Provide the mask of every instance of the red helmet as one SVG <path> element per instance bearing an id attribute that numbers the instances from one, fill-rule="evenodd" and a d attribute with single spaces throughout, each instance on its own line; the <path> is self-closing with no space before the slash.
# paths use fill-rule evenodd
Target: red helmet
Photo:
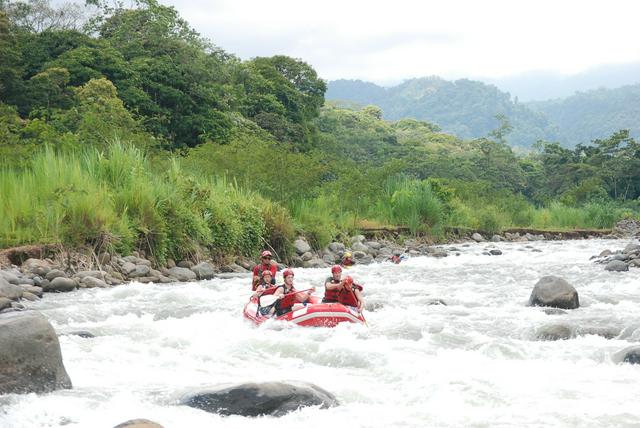
<path id="1" fill-rule="evenodd" d="M 341 266 L 337 265 L 335 265 L 331 268 L 331 272 L 334 273 L 338 272 L 342 272 L 342 270 Z"/>
<path id="2" fill-rule="evenodd" d="M 288 268 L 283 271 L 283 278 L 286 278 L 288 276 L 294 276 L 294 273 L 292 269 L 291 269 Z"/>
<path id="3" fill-rule="evenodd" d="M 266 250 L 262 252 L 261 255 L 262 258 L 267 257 L 272 257 L 272 253 L 268 250 Z"/>
<path id="4" fill-rule="evenodd" d="M 344 279 L 344 283 L 347 285 L 352 285 L 353 283 L 354 282 L 352 277 L 350 276 L 346 276 Z"/>
<path id="5" fill-rule="evenodd" d="M 268 275 L 273 276 L 272 272 L 268 269 L 262 272 L 262 276 Z"/>

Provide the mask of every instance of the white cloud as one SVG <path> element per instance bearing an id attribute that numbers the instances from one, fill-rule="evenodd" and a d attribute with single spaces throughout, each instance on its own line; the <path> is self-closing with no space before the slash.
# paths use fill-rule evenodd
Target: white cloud
<path id="1" fill-rule="evenodd" d="M 510 1 L 502 0 L 394 1 L 330 0 L 311 2 L 300 0 L 237 0 L 195 1 L 173 0 L 162 3 L 172 5 L 202 34 L 224 49 L 245 58 L 283 54 L 301 58 L 312 65 L 324 79 L 359 78 L 385 83 L 418 76 L 439 75 L 446 78 L 469 77 L 499 77 L 535 70 L 575 73 L 600 64 L 640 61 L 640 26 L 635 22 L 640 14 L 640 2 L 629 0 L 585 1 L 563 0 Z"/>

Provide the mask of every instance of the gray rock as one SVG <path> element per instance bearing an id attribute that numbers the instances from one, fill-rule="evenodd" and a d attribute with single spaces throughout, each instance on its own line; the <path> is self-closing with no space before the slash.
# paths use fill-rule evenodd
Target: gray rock
<path id="1" fill-rule="evenodd" d="M 129 278 L 137 278 L 144 277 L 149 275 L 151 270 L 149 266 L 143 265 L 136 265 L 134 270 L 132 271 L 128 274 Z"/>
<path id="2" fill-rule="evenodd" d="M 367 257 L 367 254 L 365 252 L 359 251 L 354 251 L 352 254 L 354 260 L 358 260 L 359 261 Z"/>
<path id="3" fill-rule="evenodd" d="M 306 268 L 323 268 L 329 266 L 327 265 L 330 265 L 323 260 L 318 258 L 314 258 L 308 261 L 304 261 L 302 266 Z"/>
<path id="4" fill-rule="evenodd" d="M 103 271 L 95 270 L 91 270 L 93 271 L 80 271 L 73 275 L 73 276 L 78 278 L 81 280 L 85 278 L 86 277 L 91 277 L 99 279 L 104 280 L 106 273 Z"/>
<path id="5" fill-rule="evenodd" d="M 4 297 L 0 297 L 0 310 L 1 310 L 12 307 L 11 306 L 12 300 L 8 298 Z"/>
<path id="6" fill-rule="evenodd" d="M 44 277 L 52 268 L 51 264 L 45 260 L 29 258 L 21 266 L 21 270 L 26 273 L 32 273 Z"/>
<path id="7" fill-rule="evenodd" d="M 627 245 L 626 245 L 622 252 L 626 254 L 633 253 L 640 251 L 640 244 L 630 243 Z"/>
<path id="8" fill-rule="evenodd" d="M 128 276 L 129 275 L 136 270 L 136 265 L 130 262 L 126 261 L 121 267 L 122 272 Z"/>
<path id="9" fill-rule="evenodd" d="M 24 299 L 30 301 L 35 301 L 39 299 L 40 298 L 36 295 L 32 293 L 25 291 L 24 293 L 23 291 L 22 299 Z"/>
<path id="10" fill-rule="evenodd" d="M 131 420 L 121 423 L 113 428 L 163 428 L 163 426 L 159 424 L 149 420 L 145 419 L 137 419 Z"/>
<path id="11" fill-rule="evenodd" d="M 565 315 L 568 313 L 567 312 L 561 309 L 555 308 L 546 308 L 542 310 L 544 311 L 543 312 L 548 315 Z"/>
<path id="12" fill-rule="evenodd" d="M 362 243 L 357 242 L 353 244 L 352 243 L 352 248 L 353 252 L 358 252 L 367 253 L 370 251 L 369 247 L 368 247 Z"/>
<path id="13" fill-rule="evenodd" d="M 611 250 L 605 249 L 597 256 L 600 257 L 605 257 L 609 256 L 613 254 Z"/>
<path id="14" fill-rule="evenodd" d="M 605 266 L 605 270 L 610 271 L 621 272 L 630 270 L 629 269 L 629 265 L 626 263 L 622 261 L 618 260 L 612 260 Z"/>
<path id="15" fill-rule="evenodd" d="M 22 297 L 23 293 L 23 288 L 17 285 L 11 284 L 7 282 L 4 278 L 0 278 L 0 297 L 4 297 L 11 300 L 16 300 Z"/>
<path id="16" fill-rule="evenodd" d="M 221 272 L 230 273 L 234 272 L 235 273 L 246 273 L 250 271 L 241 266 L 235 263 L 231 263 L 233 264 L 223 266 L 220 268 Z"/>
<path id="17" fill-rule="evenodd" d="M 484 237 L 480 234 L 476 232 L 476 233 L 473 234 L 471 238 L 475 241 L 478 242 L 483 242 L 485 241 Z"/>
<path id="18" fill-rule="evenodd" d="M 107 252 L 103 252 L 98 255 L 98 261 L 101 266 L 108 265 L 111 261 L 111 255 Z"/>
<path id="19" fill-rule="evenodd" d="M 351 238 L 351 242 L 352 244 L 357 243 L 363 243 L 365 240 L 366 239 L 365 236 L 361 235 L 356 235 Z"/>
<path id="20" fill-rule="evenodd" d="M 640 345 L 635 345 L 624 349 L 616 353 L 612 356 L 612 360 L 617 363 L 640 364 Z"/>
<path id="21" fill-rule="evenodd" d="M 336 257 L 332 255 L 326 254 L 324 254 L 322 258 L 323 261 L 328 264 L 334 264 L 336 260 Z"/>
<path id="22" fill-rule="evenodd" d="M 185 397 L 181 400 L 181 404 L 200 409 L 212 413 L 224 415 L 237 415 L 253 417 L 266 415 L 281 416 L 305 406 L 319 406 L 323 409 L 338 405 L 337 399 L 329 392 L 312 384 L 301 382 L 270 382 L 268 383 L 249 383 L 196 393 Z"/>
<path id="23" fill-rule="evenodd" d="M 87 288 L 106 288 L 110 286 L 104 281 L 95 277 L 87 276 L 81 280 L 81 284 L 82 284 Z"/>
<path id="24" fill-rule="evenodd" d="M 67 333 L 67 335 L 80 336 L 78 337 L 85 338 L 95 338 L 95 335 L 92 333 L 88 331 L 82 330 L 78 330 L 80 331 L 74 331 Z"/>
<path id="25" fill-rule="evenodd" d="M 505 240 L 502 236 L 495 234 L 491 237 L 491 242 L 500 242 Z"/>
<path id="26" fill-rule="evenodd" d="M 306 252 L 300 255 L 301 258 L 304 262 L 312 260 L 314 257 L 314 255 L 310 252 Z"/>
<path id="27" fill-rule="evenodd" d="M 198 279 L 197 278 L 196 274 L 188 268 L 180 267 L 176 267 L 169 269 L 169 274 L 177 279 L 178 281 L 185 282 Z"/>
<path id="28" fill-rule="evenodd" d="M 52 280 L 46 287 L 43 287 L 43 290 L 47 292 L 67 292 L 75 290 L 78 284 L 73 279 L 69 278 L 57 277 Z"/>
<path id="29" fill-rule="evenodd" d="M 73 387 L 63 364 L 58 338 L 53 328 L 43 315 L 33 311 L 24 312 L 14 312 L 0 315 L 0 394 L 15 393 L 46 392 L 63 388 L 67 389 Z"/>
<path id="30" fill-rule="evenodd" d="M 145 283 L 155 283 L 160 282 L 160 277 L 150 276 L 144 276 L 142 277 L 138 277 L 134 279 L 136 282 Z"/>
<path id="31" fill-rule="evenodd" d="M 304 239 L 300 238 L 297 238 L 293 243 L 293 245 L 295 249 L 297 254 L 300 255 L 311 251 L 311 246 Z"/>
<path id="32" fill-rule="evenodd" d="M 64 271 L 57 269 L 51 269 L 45 276 L 46 279 L 50 281 L 58 277 L 62 277 L 66 278 L 68 276 Z"/>
<path id="33" fill-rule="evenodd" d="M 177 267 L 190 269 L 194 264 L 194 263 L 188 260 L 183 260 L 177 263 Z"/>
<path id="34" fill-rule="evenodd" d="M 571 339 L 575 337 L 575 329 L 571 326 L 559 324 L 553 324 L 551 325 L 544 326 L 537 330 L 536 334 L 536 338 L 540 340 L 550 340 L 550 341 Z"/>
<path id="35" fill-rule="evenodd" d="M 328 245 L 328 249 L 333 253 L 340 254 L 338 253 L 343 253 L 345 250 L 345 245 L 341 243 L 337 242 L 333 242 Z"/>
<path id="36" fill-rule="evenodd" d="M 630 261 L 629 262 L 629 267 L 640 267 L 640 258 L 637 258 Z"/>
<path id="37" fill-rule="evenodd" d="M 544 276 L 535 285 L 530 297 L 529 302 L 529 306 L 546 306 L 564 309 L 574 309 L 579 307 L 579 298 L 576 289 L 564 279 L 556 276 Z"/>
<path id="38" fill-rule="evenodd" d="M 10 284 L 17 285 L 21 284 L 19 276 L 9 271 L 4 271 L 0 270 L 0 278 L 5 278 L 3 279 L 9 283 Z"/>
<path id="39" fill-rule="evenodd" d="M 493 249 L 489 250 L 489 252 L 491 255 L 502 255 L 502 251 L 498 249 Z"/>
<path id="40" fill-rule="evenodd" d="M 376 241 L 368 241 L 364 244 L 368 247 L 375 250 L 379 250 L 382 246 L 383 245 Z"/>
<path id="41" fill-rule="evenodd" d="M 202 262 L 190 268 L 196 275 L 199 280 L 213 279 L 215 273 L 214 266 L 207 262 Z"/>

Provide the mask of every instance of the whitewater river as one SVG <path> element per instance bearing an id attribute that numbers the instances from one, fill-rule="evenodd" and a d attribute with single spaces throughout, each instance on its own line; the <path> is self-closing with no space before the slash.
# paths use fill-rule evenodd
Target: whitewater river
<path id="1" fill-rule="evenodd" d="M 640 427 L 640 365 L 615 364 L 611 355 L 640 341 L 640 268 L 624 273 L 608 272 L 588 259 L 604 249 L 621 250 L 629 241 L 573 241 L 494 244 L 504 252 L 501 256 L 482 255 L 488 244 L 458 245 L 460 255 L 440 259 L 417 256 L 397 266 L 387 263 L 353 267 L 348 272 L 364 283 L 368 305 L 377 307 L 366 313 L 369 325 L 341 325 L 334 329 L 306 328 L 270 323 L 259 328 L 242 319 L 242 307 L 249 295 L 249 276 L 161 286 L 136 284 L 46 296 L 28 306 L 45 314 L 59 333 L 64 363 L 75 388 L 42 395 L 0 395 L 0 427 L 112 427 L 131 418 L 149 418 L 168 428 L 233 427 L 479 427 Z M 183 394 L 224 383 L 305 380 L 332 392 L 342 404 L 333 409 L 305 408 L 279 418 L 224 417 L 175 404 Z M 542 309 L 525 306 L 536 281 L 548 273 L 564 277 L 578 289 L 581 307 L 564 315 L 546 315 Z M 536 341 L 536 330 L 550 323 L 562 322 L 583 330 L 617 330 L 635 326 L 638 330 L 625 339 L 586 334 L 562 341 Z M 296 269 L 296 286 L 320 285 L 329 274 L 329 269 Z M 87 339 L 65 333 L 81 330 L 91 331 L 96 337 Z M 447 305 L 428 305 L 433 299 L 442 299 Z"/>

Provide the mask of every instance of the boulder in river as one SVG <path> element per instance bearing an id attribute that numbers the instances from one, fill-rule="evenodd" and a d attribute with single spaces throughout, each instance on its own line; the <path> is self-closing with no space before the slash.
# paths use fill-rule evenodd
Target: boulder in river
<path id="1" fill-rule="evenodd" d="M 564 279 L 559 277 L 550 275 L 543 277 L 536 283 L 529 299 L 529 306 L 545 306 L 563 309 L 575 309 L 579 307 L 579 298 L 576 289 Z"/>
<path id="2" fill-rule="evenodd" d="M 605 270 L 610 271 L 621 272 L 630 270 L 629 269 L 629 265 L 623 261 L 619 260 L 612 260 L 605 266 Z"/>
<path id="3" fill-rule="evenodd" d="M 616 353 L 612 356 L 612 360 L 617 363 L 640 364 L 640 346 L 636 345 L 624 349 Z"/>
<path id="4" fill-rule="evenodd" d="M 64 367 L 58 338 L 53 328 L 44 316 L 34 310 L 25 312 L 13 312 L 0 315 L 0 394 L 13 393 L 47 392 L 58 389 L 67 389 L 73 387 Z"/>
<path id="5" fill-rule="evenodd" d="M 207 262 L 201 262 L 190 269 L 196 274 L 198 279 L 203 280 L 212 279 L 215 273 L 214 266 Z"/>
<path id="6" fill-rule="evenodd" d="M 122 423 L 113 428 L 163 428 L 162 425 L 146 419 L 137 419 L 133 420 L 130 420 Z"/>
<path id="7" fill-rule="evenodd" d="M 338 405 L 338 401 L 332 394 L 321 388 L 310 383 L 298 382 L 268 382 L 266 383 L 248 383 L 190 394 L 181 400 L 181 404 L 200 409 L 212 413 L 217 413 L 223 415 L 260 416 L 265 415 L 280 416 L 305 406 L 318 406 L 326 408 Z"/>
<path id="8" fill-rule="evenodd" d="M 568 325 L 562 324 L 551 324 L 539 328 L 536 332 L 536 338 L 539 340 L 549 340 L 547 341 L 565 340 L 573 338 L 577 335 L 574 328 Z"/>

